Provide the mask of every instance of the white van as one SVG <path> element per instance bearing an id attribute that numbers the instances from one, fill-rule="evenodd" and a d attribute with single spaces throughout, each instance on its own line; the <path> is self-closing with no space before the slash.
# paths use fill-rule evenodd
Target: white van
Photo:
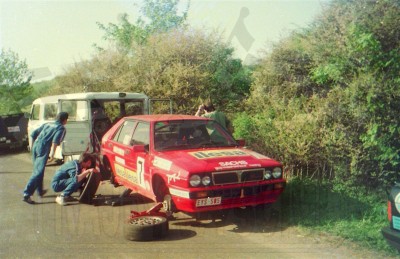
<path id="1" fill-rule="evenodd" d="M 44 123 L 55 121 L 56 115 L 63 110 L 69 114 L 68 122 L 65 126 L 67 131 L 64 141 L 57 149 L 55 153 L 55 159 L 62 161 L 66 158 L 74 158 L 86 151 L 96 152 L 93 140 L 100 141 L 104 133 L 117 121 L 124 116 L 143 114 L 149 114 L 151 107 L 151 100 L 147 95 L 140 93 L 100 92 L 88 92 L 84 93 L 79 93 L 49 96 L 36 99 L 32 104 L 30 116 L 28 124 L 29 150 L 32 146 L 32 140 L 30 136 L 32 132 Z M 156 101 L 168 101 L 163 99 L 159 99 Z M 171 109 L 170 103 L 168 108 Z"/>

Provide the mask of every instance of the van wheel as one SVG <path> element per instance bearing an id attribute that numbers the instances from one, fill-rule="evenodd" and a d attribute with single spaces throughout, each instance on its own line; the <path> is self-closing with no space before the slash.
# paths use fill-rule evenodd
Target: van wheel
<path id="1" fill-rule="evenodd" d="M 95 194 L 96 193 L 101 180 L 101 175 L 98 173 L 90 173 L 88 177 L 84 180 L 85 182 L 83 183 L 82 190 L 78 199 L 80 203 L 91 204 L 92 204 L 93 198 Z"/>
<path id="2" fill-rule="evenodd" d="M 129 219 L 125 227 L 125 235 L 126 239 L 133 241 L 148 241 L 161 238 L 166 236 L 169 229 L 168 221 L 165 217 L 159 216 L 140 216 Z"/>

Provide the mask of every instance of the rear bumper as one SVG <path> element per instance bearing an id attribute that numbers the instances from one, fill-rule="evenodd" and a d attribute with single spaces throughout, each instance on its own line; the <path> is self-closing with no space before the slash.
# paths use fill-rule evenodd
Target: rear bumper
<path id="1" fill-rule="evenodd" d="M 383 227 L 381 231 L 384 237 L 390 245 L 400 251 L 400 231 L 398 231 L 394 230 L 389 227 Z"/>

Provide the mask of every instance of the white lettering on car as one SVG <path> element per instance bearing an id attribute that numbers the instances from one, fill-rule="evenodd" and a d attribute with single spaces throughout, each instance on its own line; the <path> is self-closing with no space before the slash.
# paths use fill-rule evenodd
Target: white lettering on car
<path id="1" fill-rule="evenodd" d="M 172 164 L 172 162 L 168 160 L 158 157 L 155 157 L 153 161 L 153 165 L 161 169 L 168 171 L 170 171 Z"/>
<path id="2" fill-rule="evenodd" d="M 240 161 L 235 161 L 223 162 L 219 162 L 219 165 L 222 167 L 232 166 L 241 165 L 247 165 L 248 163 L 246 161 L 242 160 Z"/>
<path id="3" fill-rule="evenodd" d="M 169 185 L 171 181 L 176 182 L 174 181 L 182 179 L 180 177 L 180 172 L 177 173 L 172 174 L 168 174 L 167 177 L 168 179 L 168 183 Z"/>
<path id="4" fill-rule="evenodd" d="M 115 159 L 116 162 L 122 165 L 125 165 L 125 160 L 123 158 L 116 156 Z"/>
<path id="5" fill-rule="evenodd" d="M 141 157 L 138 157 L 137 160 L 137 168 L 138 180 L 138 184 L 143 187 L 145 187 L 144 174 L 144 168 L 145 159 Z"/>
<path id="6" fill-rule="evenodd" d="M 118 147 L 114 146 L 113 148 L 113 152 L 122 156 L 124 156 L 124 150 Z"/>
<path id="7" fill-rule="evenodd" d="M 230 149 L 228 150 L 210 150 L 206 151 L 190 152 L 191 155 L 199 159 L 203 159 L 219 157 L 234 156 L 245 156 L 249 154 L 239 149 Z"/>

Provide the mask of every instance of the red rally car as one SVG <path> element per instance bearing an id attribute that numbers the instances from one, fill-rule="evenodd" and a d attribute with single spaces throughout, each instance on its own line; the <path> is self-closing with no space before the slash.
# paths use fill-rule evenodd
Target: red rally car
<path id="1" fill-rule="evenodd" d="M 238 142 L 225 130 L 216 121 L 200 117 L 184 115 L 137 115 L 123 118 L 116 124 L 103 136 L 101 146 L 101 155 L 103 164 L 107 171 L 111 172 L 111 182 L 117 185 L 122 185 L 131 190 L 159 202 L 165 202 L 169 211 L 200 212 L 248 206 L 253 206 L 275 202 L 284 189 L 286 182 L 283 176 L 282 164 L 268 157 L 240 146 Z"/>

